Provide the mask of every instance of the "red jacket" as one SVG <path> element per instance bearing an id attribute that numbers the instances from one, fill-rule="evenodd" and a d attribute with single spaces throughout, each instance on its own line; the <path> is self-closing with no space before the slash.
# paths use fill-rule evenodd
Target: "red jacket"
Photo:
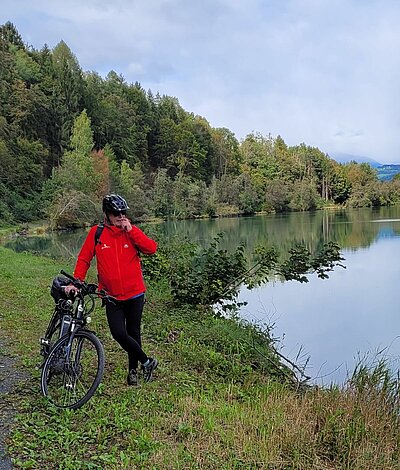
<path id="1" fill-rule="evenodd" d="M 132 230 L 128 232 L 114 226 L 105 225 L 100 237 L 99 243 L 95 246 L 95 236 L 97 225 L 91 228 L 82 247 L 78 257 L 74 272 L 74 276 L 79 279 L 84 280 L 92 259 L 96 255 L 99 289 L 103 289 L 118 300 L 126 300 L 144 292 L 146 288 L 144 283 L 138 251 L 148 254 L 154 254 L 157 248 L 157 243 L 148 237 L 137 227 L 132 224 Z"/>

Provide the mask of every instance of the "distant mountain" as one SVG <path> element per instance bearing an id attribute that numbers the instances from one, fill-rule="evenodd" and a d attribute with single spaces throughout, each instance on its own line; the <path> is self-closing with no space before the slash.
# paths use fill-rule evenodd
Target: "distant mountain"
<path id="1" fill-rule="evenodd" d="M 356 155 L 344 153 L 332 153 L 331 152 L 330 157 L 337 161 L 339 163 L 347 163 L 353 161 L 357 162 L 358 163 L 369 163 L 372 167 L 377 168 L 381 166 L 382 166 L 382 164 L 373 159 L 370 158 L 365 156 Z"/>
<path id="2" fill-rule="evenodd" d="M 383 165 L 377 168 L 377 175 L 380 181 L 390 181 L 396 174 L 400 173 L 400 165 L 394 164 L 386 164 L 388 165 Z"/>
<path id="3" fill-rule="evenodd" d="M 396 164 L 382 164 L 371 158 L 364 156 L 342 153 L 333 153 L 329 156 L 339 163 L 347 163 L 353 161 L 360 163 L 367 163 L 377 170 L 377 176 L 379 180 L 384 181 L 390 181 L 396 174 L 400 173 L 400 165 Z"/>

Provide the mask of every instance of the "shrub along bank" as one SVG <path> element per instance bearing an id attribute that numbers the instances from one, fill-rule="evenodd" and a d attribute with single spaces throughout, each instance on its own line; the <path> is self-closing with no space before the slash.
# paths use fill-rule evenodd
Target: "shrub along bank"
<path id="1" fill-rule="evenodd" d="M 103 382 L 93 399 L 81 409 L 74 412 L 53 409 L 39 394 L 39 372 L 34 368 L 40 363 L 38 339 L 46 327 L 53 305 L 49 292 L 50 282 L 60 269 L 73 270 L 60 262 L 27 254 L 18 254 L 0 247 L 0 335 L 7 340 L 7 353 L 19 358 L 19 367 L 27 371 L 28 377 L 11 398 L 18 404 L 19 412 L 7 444 L 15 468 L 52 469 L 210 468 L 331 469 L 391 469 L 400 467 L 399 399 L 397 383 L 382 365 L 373 370 L 363 369 L 343 388 L 320 389 L 312 387 L 299 391 L 282 378 L 276 356 L 268 344 L 268 336 L 224 318 L 216 318 L 207 309 L 185 305 L 176 306 L 168 284 L 163 280 L 150 282 L 143 323 L 145 348 L 158 357 L 161 363 L 153 382 L 133 389 L 126 386 L 125 355 L 111 338 L 106 323 L 104 313 L 99 307 L 93 316 L 93 327 L 106 347 L 106 369 Z"/>

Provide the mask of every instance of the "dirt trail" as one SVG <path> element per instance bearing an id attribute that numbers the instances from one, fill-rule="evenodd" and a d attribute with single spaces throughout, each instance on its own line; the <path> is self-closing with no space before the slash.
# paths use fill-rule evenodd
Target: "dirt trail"
<path id="1" fill-rule="evenodd" d="M 6 342 L 5 338 L 0 338 L 0 470 L 10 470 L 13 468 L 11 459 L 6 450 L 6 441 L 16 413 L 16 398 L 15 394 L 17 389 L 26 379 L 26 373 L 17 369 L 17 360 L 7 353 Z"/>

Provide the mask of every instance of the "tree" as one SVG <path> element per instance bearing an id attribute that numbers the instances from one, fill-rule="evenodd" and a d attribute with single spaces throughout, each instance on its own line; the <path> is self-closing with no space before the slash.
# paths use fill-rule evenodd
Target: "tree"
<path id="1" fill-rule="evenodd" d="M 38 137 L 49 150 L 49 156 L 43 171 L 47 179 L 50 175 L 53 167 L 59 165 L 61 156 L 63 151 L 60 139 L 60 130 L 62 126 L 62 118 L 59 107 L 60 103 L 60 98 L 57 93 L 59 87 L 54 69 L 51 50 L 46 45 L 39 51 L 33 50 L 29 53 L 40 67 L 40 80 L 31 87 L 34 89 L 34 102 L 38 104 L 33 117 L 35 124 L 31 131 Z"/>
<path id="2" fill-rule="evenodd" d="M 243 142 L 240 147 L 242 158 L 242 171 L 249 173 L 252 179 L 256 181 L 261 186 L 265 185 L 266 181 L 271 180 L 278 176 L 280 171 L 278 162 L 275 155 L 274 148 L 274 142 L 271 136 L 265 137 L 260 134 L 249 134 Z"/>
<path id="3" fill-rule="evenodd" d="M 94 193 L 97 199 L 102 199 L 106 194 L 110 193 L 111 176 L 110 173 L 110 161 L 105 151 L 102 149 L 97 151 L 93 150 L 91 153 L 91 157 L 93 161 L 93 166 L 94 174 L 98 180 L 98 184 L 96 188 Z"/>
<path id="4" fill-rule="evenodd" d="M 203 149 L 196 139 L 195 135 L 184 125 L 182 124 L 176 127 L 175 142 L 175 152 L 170 155 L 168 159 L 168 163 L 169 173 L 173 176 L 180 178 L 184 176 L 190 176 L 193 178 L 198 178 L 202 166 L 206 158 L 206 150 Z"/>
<path id="5" fill-rule="evenodd" d="M 154 136 L 154 142 L 152 155 L 150 155 L 150 162 L 153 168 L 167 168 L 168 162 L 170 161 L 171 157 L 177 150 L 177 145 L 175 136 L 177 132 L 177 126 L 171 118 L 161 118 L 158 123 L 157 129 Z"/>
<path id="6" fill-rule="evenodd" d="M 336 164 L 331 180 L 331 194 L 332 198 L 335 203 L 343 204 L 349 198 L 351 191 L 351 184 L 342 165 Z"/>
<path id="7" fill-rule="evenodd" d="M 258 187 L 253 183 L 252 179 L 248 173 L 243 173 L 237 178 L 236 183 L 239 189 L 238 192 L 238 205 L 240 210 L 245 214 L 249 215 L 261 210 L 262 203 L 262 199 L 260 187 Z"/>
<path id="8" fill-rule="evenodd" d="M 319 196 L 317 190 L 316 186 L 309 181 L 304 179 L 303 181 L 298 181 L 294 183 L 290 203 L 289 205 L 290 209 L 297 211 L 304 211 L 313 210 L 317 208 Z"/>
<path id="9" fill-rule="evenodd" d="M 137 149 L 138 137 L 137 138 L 136 114 L 125 98 L 116 94 L 108 94 L 100 101 L 100 111 L 101 119 L 98 130 L 99 140 L 99 145 L 103 146 L 107 143 L 111 146 L 118 162 L 125 160 L 131 165 L 139 161 Z"/>
<path id="10" fill-rule="evenodd" d="M 149 202 L 145 190 L 145 181 L 144 174 L 140 167 L 140 163 L 136 163 L 132 169 L 128 164 L 125 160 L 121 162 L 120 173 L 119 192 L 129 201 L 130 209 L 130 213 L 135 219 L 149 214 Z"/>
<path id="11" fill-rule="evenodd" d="M 93 140 L 93 132 L 91 128 L 91 124 L 90 120 L 85 109 L 75 120 L 70 141 L 70 147 L 72 151 L 78 155 L 88 155 L 92 151 L 94 143 Z"/>
<path id="12" fill-rule="evenodd" d="M 60 122 L 60 135 L 59 137 L 62 150 L 67 147 L 73 122 L 77 115 L 81 112 L 83 107 L 84 83 L 81 69 L 78 60 L 64 41 L 60 41 L 53 50 L 52 54 L 53 66 L 56 80 L 57 100 L 55 104 Z"/>
<path id="13" fill-rule="evenodd" d="M 75 120 L 70 141 L 70 150 L 64 153 L 61 166 L 53 171 L 51 182 L 46 187 L 45 194 L 51 201 L 48 212 L 53 226 L 68 226 L 81 225 L 97 216 L 97 211 L 100 201 L 99 187 L 104 187 L 104 175 L 95 172 L 95 161 L 96 153 L 92 155 L 93 142 L 92 138 L 93 134 L 86 111 L 83 111 Z"/>
<path id="14" fill-rule="evenodd" d="M 173 211 L 172 215 L 177 218 L 190 218 L 204 214 L 206 207 L 206 187 L 205 183 L 192 180 L 190 177 L 182 176 L 182 177 L 175 179 L 173 183 Z"/>
<path id="15" fill-rule="evenodd" d="M 160 120 L 164 118 L 170 119 L 176 124 L 183 122 L 186 118 L 188 114 L 181 106 L 177 98 L 164 95 L 162 97 L 157 93 L 155 100 L 157 112 L 157 115 Z"/>
<path id="16" fill-rule="evenodd" d="M 193 167 L 195 170 L 189 173 L 192 178 L 205 181 L 207 185 L 210 183 L 211 179 L 215 172 L 215 152 L 212 137 L 211 128 L 207 120 L 202 117 L 190 115 L 181 125 L 191 133 L 196 141 L 195 152 L 193 155 L 193 160 L 197 160 Z"/>
<path id="17" fill-rule="evenodd" d="M 266 283 L 271 279 L 295 280 L 299 282 L 308 282 L 306 274 L 315 273 L 318 277 L 325 279 L 329 277 L 328 273 L 338 266 L 342 267 L 343 258 L 337 245 L 333 243 L 327 243 L 316 253 L 312 253 L 303 246 L 295 246 L 289 249 L 285 256 L 279 254 L 273 247 L 258 247 L 253 254 L 254 263 L 250 266 L 244 254 L 244 246 L 239 246 L 232 252 L 222 249 L 219 245 L 223 234 L 219 234 L 208 247 L 202 248 L 193 244 L 189 246 L 180 243 L 179 251 L 172 253 L 167 275 L 170 280 L 174 300 L 178 303 L 211 306 L 220 305 L 223 310 L 238 308 L 237 296 L 240 286 L 244 285 L 251 289 Z"/>
<path id="18" fill-rule="evenodd" d="M 216 194 L 217 200 L 219 204 L 226 204 L 234 208 L 233 213 L 239 212 L 239 197 L 242 190 L 243 186 L 242 182 L 243 178 L 248 178 L 248 174 L 247 176 L 244 175 L 236 176 L 229 174 L 225 174 L 227 175 L 222 175 L 221 179 L 217 181 L 217 187 Z"/>
<path id="19" fill-rule="evenodd" d="M 268 211 L 283 212 L 290 210 L 289 205 L 293 188 L 292 190 L 293 183 L 289 181 L 282 179 L 276 179 L 269 182 L 266 187 L 265 194 L 265 201 L 263 205 L 264 209 Z"/>
<path id="20" fill-rule="evenodd" d="M 344 165 L 344 172 L 348 179 L 352 187 L 352 188 L 366 185 L 377 180 L 376 171 L 367 163 L 363 163 L 351 162 Z"/>
<path id="21" fill-rule="evenodd" d="M 43 180 L 43 170 L 42 161 L 47 159 L 47 151 L 39 141 L 30 141 L 22 137 L 17 137 L 7 142 L 0 139 L 0 167 L 2 170 L 0 173 L 0 184 L 2 187 L 3 201 L 17 220 L 28 220 L 32 218 L 41 216 L 41 209 L 38 203 L 39 193 Z"/>
<path id="22" fill-rule="evenodd" d="M 233 133 L 229 129 L 223 128 L 211 129 L 212 140 L 214 151 L 214 175 L 219 179 L 225 175 L 230 174 L 236 175 L 239 173 L 240 159 L 240 155 L 239 144 Z"/>
<path id="23" fill-rule="evenodd" d="M 161 168 L 157 170 L 154 176 L 154 179 L 152 191 L 152 205 L 155 215 L 161 217 L 168 217 L 172 214 L 173 204 L 173 183 L 171 179 L 168 175 L 166 169 Z"/>
<path id="24" fill-rule="evenodd" d="M 0 26 L 0 38 L 11 45 L 15 46 L 18 48 L 23 48 L 25 47 L 21 36 L 14 25 L 14 24 L 9 21 L 8 20 L 5 24 Z"/>
<path id="25" fill-rule="evenodd" d="M 10 51 L 10 44 L 6 40 L 1 33 L 1 26 L 0 28 L 0 102 L 0 116 L 7 118 L 10 110 L 12 107 L 11 91 L 13 83 L 17 78 L 17 73 L 15 67 L 15 61 L 13 55 Z"/>
<path id="26" fill-rule="evenodd" d="M 20 79 L 24 81 L 27 87 L 30 87 L 33 83 L 38 83 L 41 79 L 40 65 L 26 52 L 22 49 L 18 49 L 15 53 L 15 58 L 16 70 L 18 75 Z"/>

